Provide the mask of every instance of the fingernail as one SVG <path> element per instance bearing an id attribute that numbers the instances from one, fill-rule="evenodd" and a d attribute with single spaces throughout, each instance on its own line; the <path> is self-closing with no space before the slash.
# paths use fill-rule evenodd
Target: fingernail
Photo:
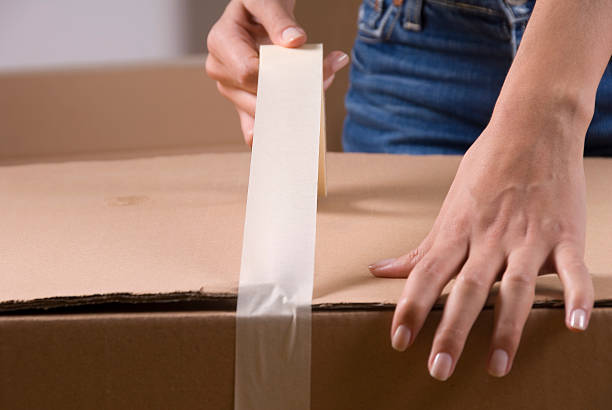
<path id="1" fill-rule="evenodd" d="M 505 350 L 501 349 L 496 349 L 492 354 L 489 366 L 489 370 L 490 374 L 496 377 L 501 377 L 505 376 L 508 363 L 508 355 Z"/>
<path id="2" fill-rule="evenodd" d="M 323 86 L 326 91 L 331 85 L 335 78 L 335 74 L 333 74 L 325 80 Z"/>
<path id="3" fill-rule="evenodd" d="M 333 72 L 336 72 L 340 70 L 347 65 L 349 61 L 349 57 L 346 53 L 342 53 L 340 56 L 335 59 L 332 63 L 332 68 Z"/>
<path id="4" fill-rule="evenodd" d="M 452 365 L 452 360 L 451 356 L 447 353 L 438 353 L 435 357 L 432 365 L 430 371 L 430 375 L 434 378 L 441 381 L 445 381 L 450 377 L 450 373 Z"/>
<path id="5" fill-rule="evenodd" d="M 410 342 L 411 336 L 411 332 L 409 328 L 404 325 L 400 325 L 396 330 L 392 339 L 392 347 L 396 350 L 402 352 L 406 350 Z"/>
<path id="6" fill-rule="evenodd" d="M 370 271 L 379 270 L 385 268 L 391 265 L 396 259 L 397 258 L 390 258 L 382 260 L 381 260 L 370 265 L 368 267 Z"/>
<path id="7" fill-rule="evenodd" d="M 573 329 L 580 330 L 586 330 L 586 312 L 582 309 L 576 309 L 571 313 L 570 320 L 570 325 Z"/>
<path id="8" fill-rule="evenodd" d="M 298 38 L 302 37 L 305 33 L 303 31 L 295 27 L 289 27 L 283 31 L 281 37 L 283 42 L 288 43 L 290 43 Z"/>

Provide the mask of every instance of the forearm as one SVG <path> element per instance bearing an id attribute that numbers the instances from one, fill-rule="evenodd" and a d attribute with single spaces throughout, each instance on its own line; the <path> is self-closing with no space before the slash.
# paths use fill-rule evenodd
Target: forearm
<path id="1" fill-rule="evenodd" d="M 593 114 L 597 87 L 612 54 L 612 0 L 538 0 L 520 45 L 516 58 L 510 69 L 496 105 L 493 119 L 511 116 L 516 121 L 533 122 L 534 126 L 554 122 L 565 132 L 583 137 Z"/>

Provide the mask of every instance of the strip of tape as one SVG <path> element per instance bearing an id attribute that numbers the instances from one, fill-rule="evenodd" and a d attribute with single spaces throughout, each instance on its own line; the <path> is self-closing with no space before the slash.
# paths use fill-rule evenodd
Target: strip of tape
<path id="1" fill-rule="evenodd" d="M 325 131 L 323 98 L 322 45 L 307 45 L 297 49 L 288 49 L 275 46 L 261 46 L 253 147 L 248 191 L 237 309 L 235 379 L 235 409 L 306 410 L 310 408 L 311 335 L 311 308 L 313 285 L 316 225 L 317 193 L 325 195 Z"/>

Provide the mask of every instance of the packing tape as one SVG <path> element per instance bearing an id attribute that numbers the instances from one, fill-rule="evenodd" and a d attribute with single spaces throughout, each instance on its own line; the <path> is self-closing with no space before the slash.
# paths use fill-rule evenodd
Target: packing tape
<path id="1" fill-rule="evenodd" d="M 313 285 L 316 225 L 317 193 L 326 194 L 325 173 L 325 134 L 322 60 L 322 45 L 307 45 L 296 50 L 272 46 L 261 46 L 258 89 L 244 232 L 236 322 L 235 409 L 306 410 L 310 408 L 311 334 L 311 308 Z"/>

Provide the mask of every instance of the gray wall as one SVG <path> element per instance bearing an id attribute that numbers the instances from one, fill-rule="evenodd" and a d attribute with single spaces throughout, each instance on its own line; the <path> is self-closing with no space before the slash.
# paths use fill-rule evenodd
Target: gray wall
<path id="1" fill-rule="evenodd" d="M 40 67 L 127 62 L 149 60 L 160 60 L 205 52 L 205 35 L 226 6 L 227 0 L 14 0 L 1 0 L 0 5 L 0 70 Z"/>

